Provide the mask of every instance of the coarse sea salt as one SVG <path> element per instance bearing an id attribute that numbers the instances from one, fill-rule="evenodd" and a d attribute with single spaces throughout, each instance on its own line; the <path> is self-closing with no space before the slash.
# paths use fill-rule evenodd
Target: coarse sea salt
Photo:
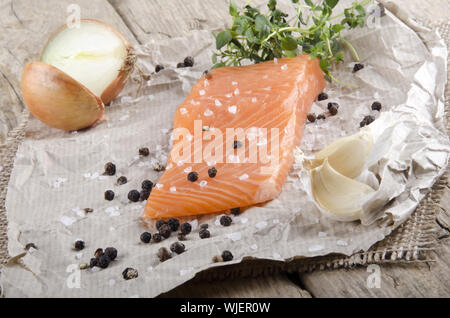
<path id="1" fill-rule="evenodd" d="M 227 93 L 225 96 L 228 98 L 231 98 L 233 95 L 231 93 Z"/>
<path id="2" fill-rule="evenodd" d="M 327 233 L 325 232 L 319 232 L 318 235 L 320 238 L 327 237 Z"/>
<path id="3" fill-rule="evenodd" d="M 234 81 L 232 81 L 232 85 L 236 86 L 237 84 L 238 86 L 238 82 Z"/>
<path id="4" fill-rule="evenodd" d="M 316 252 L 324 249 L 324 246 L 322 245 L 313 245 L 311 246 L 307 249 L 311 252 Z"/>
<path id="5" fill-rule="evenodd" d="M 228 107 L 228 111 L 233 114 L 236 114 L 237 110 L 237 106 L 235 105 L 230 106 Z"/>
<path id="6" fill-rule="evenodd" d="M 337 245 L 342 246 L 348 246 L 348 242 L 344 240 L 337 240 L 336 243 Z"/>
<path id="7" fill-rule="evenodd" d="M 192 171 L 192 167 L 188 167 L 183 170 L 185 171 L 183 172 L 188 173 Z"/>
<path id="8" fill-rule="evenodd" d="M 118 216 L 120 215 L 119 208 L 118 206 L 111 206 L 113 207 L 109 207 L 105 209 L 105 212 L 109 214 L 109 216 L 114 217 L 114 216 Z"/>
<path id="9" fill-rule="evenodd" d="M 257 98 L 255 97 L 254 97 L 251 99 L 252 103 L 256 103 L 257 102 Z"/>
<path id="10" fill-rule="evenodd" d="M 154 186 L 158 189 L 159 189 L 163 188 L 163 184 L 158 183 Z"/>
<path id="11" fill-rule="evenodd" d="M 170 187 L 169 191 L 170 190 L 172 192 L 176 192 L 176 188 L 177 187 L 174 186 Z"/>
<path id="12" fill-rule="evenodd" d="M 121 121 L 127 120 L 129 117 L 129 116 L 130 115 L 126 114 L 122 116 L 118 119 Z"/>
<path id="13" fill-rule="evenodd" d="M 187 114 L 187 112 L 188 112 L 186 108 L 183 107 L 179 109 L 179 110 L 182 115 Z"/>
<path id="14" fill-rule="evenodd" d="M 206 93 L 205 90 L 200 90 L 199 93 L 200 96 L 206 95 L 204 94 Z"/>
<path id="15" fill-rule="evenodd" d="M 200 188 L 201 187 L 205 187 L 207 185 L 207 181 L 203 180 L 199 183 Z"/>
<path id="16" fill-rule="evenodd" d="M 250 246 L 252 248 L 250 249 L 257 250 L 258 246 L 255 244 L 254 244 Z"/>
<path id="17" fill-rule="evenodd" d="M 180 276 L 184 276 L 184 275 L 188 274 L 193 271 L 193 267 L 188 267 L 190 268 L 182 269 L 180 271 Z"/>
<path id="18" fill-rule="evenodd" d="M 282 70 L 286 70 L 288 68 L 287 64 L 283 64 L 281 67 Z"/>
<path id="19" fill-rule="evenodd" d="M 234 92 L 235 95 L 239 95 L 240 92 L 238 88 L 236 88 Z"/>
<path id="20" fill-rule="evenodd" d="M 266 226 L 267 228 L 268 223 L 265 221 L 261 221 L 255 224 L 256 228 L 261 229 L 265 228 Z"/>
<path id="21" fill-rule="evenodd" d="M 248 174 L 244 174 L 240 176 L 239 179 L 241 180 L 245 180 L 249 178 Z"/>
<path id="22" fill-rule="evenodd" d="M 243 235 L 239 232 L 232 232 L 234 233 L 230 233 L 226 235 L 227 237 L 228 238 L 232 240 L 232 241 L 236 241 L 241 240 L 242 236 Z"/>
<path id="23" fill-rule="evenodd" d="M 222 103 L 217 99 L 215 99 L 215 105 L 218 107 L 222 106 Z"/>
<path id="24" fill-rule="evenodd" d="M 208 117 L 213 115 L 213 111 L 209 110 L 211 109 L 206 109 L 204 113 L 205 114 L 203 115 Z"/>
<path id="25" fill-rule="evenodd" d="M 66 226 L 71 226 L 75 221 L 76 223 L 76 219 L 72 217 L 66 216 L 62 216 L 60 219 L 61 223 L 62 223 Z"/>

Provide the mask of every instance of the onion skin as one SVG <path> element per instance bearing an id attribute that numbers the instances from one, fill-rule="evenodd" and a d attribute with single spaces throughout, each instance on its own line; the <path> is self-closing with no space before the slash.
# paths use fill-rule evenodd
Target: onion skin
<path id="1" fill-rule="evenodd" d="M 116 78 L 102 93 L 100 97 L 104 104 L 108 104 L 121 92 L 124 87 L 126 82 L 129 75 L 133 69 L 135 60 L 133 58 L 129 58 L 133 55 L 133 50 L 129 43 L 122 34 L 113 27 L 106 23 L 102 21 L 88 18 L 84 18 L 79 21 L 88 21 L 95 22 L 101 24 L 109 29 L 117 35 L 122 41 L 127 51 L 128 56 L 125 58 L 125 62 L 118 74 Z M 49 38 L 42 49 L 40 53 L 40 61 L 42 56 L 42 55 L 51 39 L 62 30 L 66 28 L 68 24 L 64 24 L 57 29 Z M 129 65 L 125 64 L 129 63 Z"/>
<path id="2" fill-rule="evenodd" d="M 65 73 L 53 66 L 42 62 L 32 62 L 26 65 L 22 74 L 21 84 L 24 101 L 32 114 L 45 124 L 52 127 L 68 131 L 83 129 L 91 126 L 101 119 L 104 111 L 104 105 L 101 99 L 80 83 Z"/>

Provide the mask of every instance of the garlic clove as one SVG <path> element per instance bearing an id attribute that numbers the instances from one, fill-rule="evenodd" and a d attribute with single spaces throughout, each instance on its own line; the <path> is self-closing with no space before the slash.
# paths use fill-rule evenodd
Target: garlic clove
<path id="1" fill-rule="evenodd" d="M 102 100 L 81 84 L 65 73 L 53 66 L 40 62 L 30 62 L 24 69 L 22 76 L 21 82 L 23 97 L 26 104 L 31 113 L 48 126 L 68 131 L 77 130 L 91 126 L 97 122 L 103 115 L 104 107 Z"/>
<path id="2" fill-rule="evenodd" d="M 339 173 L 347 177 L 352 179 L 360 175 L 365 165 L 365 160 L 369 154 L 373 144 L 373 138 L 368 130 L 363 130 L 359 133 L 351 136 L 341 138 L 335 141 L 314 155 L 314 159 L 310 160 L 311 168 L 315 168 L 321 165 L 326 158 L 329 164 Z"/>
<path id="3" fill-rule="evenodd" d="M 354 180 L 341 174 L 332 167 L 326 158 L 321 165 L 313 169 L 309 172 L 310 176 L 311 192 L 316 203 L 321 209 L 324 212 L 334 219 L 342 221 L 351 221 L 359 219 L 361 214 L 363 200 L 375 192 L 372 188 L 365 184 Z"/>

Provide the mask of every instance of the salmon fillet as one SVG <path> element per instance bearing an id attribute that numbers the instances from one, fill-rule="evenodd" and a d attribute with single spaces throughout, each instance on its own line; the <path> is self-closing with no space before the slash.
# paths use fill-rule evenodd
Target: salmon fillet
<path id="1" fill-rule="evenodd" d="M 176 111 L 174 122 L 173 143 L 165 171 L 156 185 L 146 203 L 144 218 L 165 218 L 214 213 L 238 207 L 245 207 L 270 200 L 278 196 L 293 162 L 293 149 L 299 145 L 307 115 L 313 102 L 325 86 L 324 74 L 321 70 L 317 59 L 313 60 L 307 55 L 301 55 L 295 58 L 285 58 L 253 65 L 236 67 L 224 67 L 212 70 L 208 76 L 203 76 L 194 86 L 189 95 Z M 213 166 L 217 172 L 213 178 L 209 174 L 214 175 Z M 232 135 L 230 128 L 236 129 Z"/>

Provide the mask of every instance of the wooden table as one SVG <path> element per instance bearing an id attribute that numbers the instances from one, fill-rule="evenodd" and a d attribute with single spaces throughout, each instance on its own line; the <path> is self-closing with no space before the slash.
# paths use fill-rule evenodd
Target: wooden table
<path id="1" fill-rule="evenodd" d="M 75 3 L 80 5 L 82 17 L 91 17 L 106 21 L 117 28 L 134 44 L 178 36 L 182 36 L 191 30 L 198 29 L 219 30 L 229 23 L 227 0 L 79 0 L 50 0 L 42 1 L 18 0 L 0 0 L 0 56 L 7 57 L 0 61 L 0 116 L 12 129 L 17 123 L 16 119 L 24 107 L 20 91 L 20 79 L 21 71 L 26 63 L 36 59 L 40 48 L 51 32 L 66 21 L 68 4 Z M 450 193 L 447 189 L 441 204 L 441 210 L 436 222 L 440 235 L 439 249 L 434 253 L 435 261 L 417 264 L 389 265 L 381 266 L 381 288 L 368 288 L 367 279 L 370 274 L 362 267 L 349 270 L 318 271 L 304 274 L 280 274 L 268 277 L 249 278 L 223 282 L 217 282 L 213 284 L 191 281 L 162 296 L 179 297 L 381 297 L 450 297 L 450 262 L 449 213 Z M 389 8 L 400 7 L 422 21 L 437 23 L 448 22 L 448 8 L 449 4 L 447 0 L 437 0 L 426 2 L 418 0 L 381 1 Z M 267 0 L 254 0 L 253 4 L 265 3 Z M 247 1 L 235 1 L 240 5 Z M 0 144 L 5 141 L 0 136 Z"/>

